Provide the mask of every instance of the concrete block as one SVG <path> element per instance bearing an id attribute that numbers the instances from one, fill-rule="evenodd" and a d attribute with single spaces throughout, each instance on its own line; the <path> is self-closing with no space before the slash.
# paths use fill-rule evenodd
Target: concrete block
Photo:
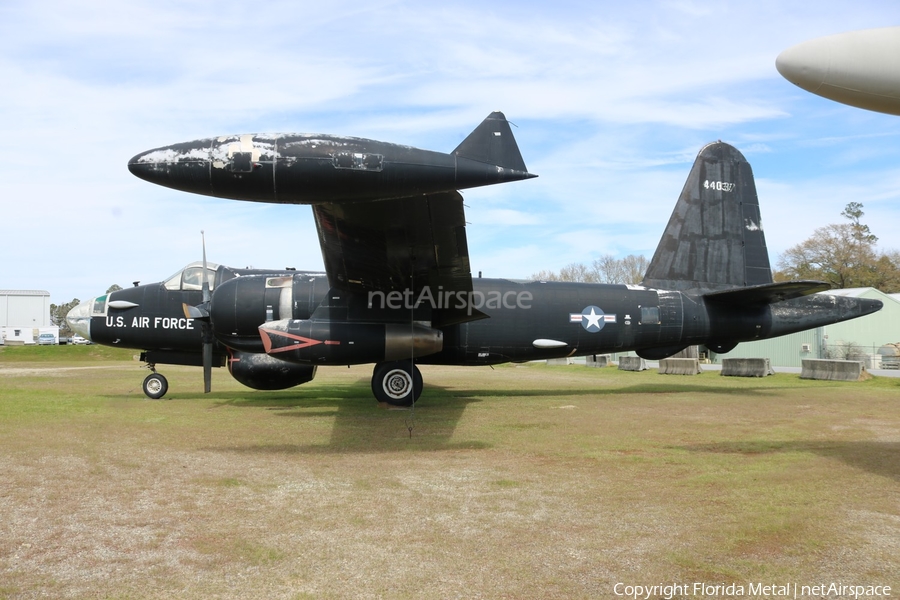
<path id="1" fill-rule="evenodd" d="M 633 371 L 642 371 L 648 369 L 646 362 L 643 358 L 635 356 L 624 356 L 619 358 L 618 365 L 618 370 Z"/>
<path id="2" fill-rule="evenodd" d="M 557 366 L 573 364 L 574 360 L 570 357 L 565 357 L 563 358 L 551 359 L 547 359 L 546 364 L 548 365 Z"/>
<path id="3" fill-rule="evenodd" d="M 602 354 L 600 355 L 590 355 L 586 356 L 586 366 L 591 367 L 605 367 L 609 365 L 610 355 L 606 354 Z"/>
<path id="4" fill-rule="evenodd" d="M 702 373 L 702 369 L 699 367 L 699 358 L 668 358 L 659 360 L 659 374 L 688 375 L 694 375 Z"/>
<path id="5" fill-rule="evenodd" d="M 695 358 L 699 359 L 699 346 L 694 345 L 687 347 L 675 354 L 668 358 Z"/>
<path id="6" fill-rule="evenodd" d="M 722 367 L 721 376 L 762 377 L 774 374 L 774 370 L 771 366 L 768 358 L 726 358 L 722 360 Z"/>
<path id="7" fill-rule="evenodd" d="M 857 361 L 822 359 L 803 359 L 800 378 L 805 379 L 833 380 L 842 381 L 859 381 L 867 379 L 871 377 L 866 370 L 863 364 Z"/>

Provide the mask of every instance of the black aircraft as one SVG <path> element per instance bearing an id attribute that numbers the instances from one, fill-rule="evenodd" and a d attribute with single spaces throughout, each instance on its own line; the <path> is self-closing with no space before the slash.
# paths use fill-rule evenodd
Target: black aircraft
<path id="1" fill-rule="evenodd" d="M 319 365 L 375 364 L 371 388 L 379 402 L 409 406 L 422 392 L 422 377 L 416 364 L 485 365 L 633 350 L 647 360 L 668 357 L 691 345 L 703 345 L 717 353 L 726 353 L 740 342 L 770 338 L 870 314 L 883 307 L 880 301 L 819 294 L 830 286 L 813 280 L 773 283 L 752 171 L 742 154 L 725 142 L 710 143 L 700 151 L 641 286 L 471 278 L 462 199 L 458 189 L 530 178 L 504 115 L 495 111 L 449 155 L 370 140 L 319 135 L 244 135 L 201 140 L 148 151 L 131 158 L 128 169 L 143 179 L 180 190 L 241 200 L 312 205 L 326 273 L 285 270 L 247 270 L 205 263 L 193 263 L 165 281 L 112 292 L 79 305 L 66 317 L 74 330 L 97 343 L 144 350 L 141 357 L 153 371 L 144 382 L 145 394 L 158 399 L 169 387 L 156 364 L 203 365 L 205 388 L 209 392 L 211 368 L 226 365 L 237 380 L 253 389 L 284 389 L 312 380 Z"/>

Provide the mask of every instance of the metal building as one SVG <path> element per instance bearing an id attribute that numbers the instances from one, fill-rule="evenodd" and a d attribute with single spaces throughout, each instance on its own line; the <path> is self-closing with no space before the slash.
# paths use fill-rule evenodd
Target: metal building
<path id="1" fill-rule="evenodd" d="M 48 291 L 38 290 L 0 290 L 0 329 L 6 341 L 10 342 L 17 341 L 27 343 L 33 343 L 37 331 L 52 325 L 50 317 L 50 295 Z"/>

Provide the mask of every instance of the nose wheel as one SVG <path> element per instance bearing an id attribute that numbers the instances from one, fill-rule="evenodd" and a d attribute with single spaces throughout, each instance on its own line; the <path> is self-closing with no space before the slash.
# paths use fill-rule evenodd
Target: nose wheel
<path id="1" fill-rule="evenodd" d="M 158 399 L 164 396 L 168 389 L 168 383 L 166 378 L 161 374 L 153 372 L 144 379 L 142 386 L 142 388 L 146 396 L 151 399 Z"/>
<path id="2" fill-rule="evenodd" d="M 394 406 L 412 406 L 421 394 L 423 386 L 423 379 L 419 370 L 411 360 L 397 361 L 377 364 L 374 369 L 371 386 L 373 393 L 378 401 Z"/>

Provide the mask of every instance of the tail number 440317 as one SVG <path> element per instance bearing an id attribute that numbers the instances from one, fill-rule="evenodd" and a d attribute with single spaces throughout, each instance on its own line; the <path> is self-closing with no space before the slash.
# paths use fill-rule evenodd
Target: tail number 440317
<path id="1" fill-rule="evenodd" d="M 716 191 L 729 192 L 733 191 L 735 187 L 734 183 L 718 181 L 713 181 L 705 180 L 703 185 L 704 189 L 712 190 Z"/>

